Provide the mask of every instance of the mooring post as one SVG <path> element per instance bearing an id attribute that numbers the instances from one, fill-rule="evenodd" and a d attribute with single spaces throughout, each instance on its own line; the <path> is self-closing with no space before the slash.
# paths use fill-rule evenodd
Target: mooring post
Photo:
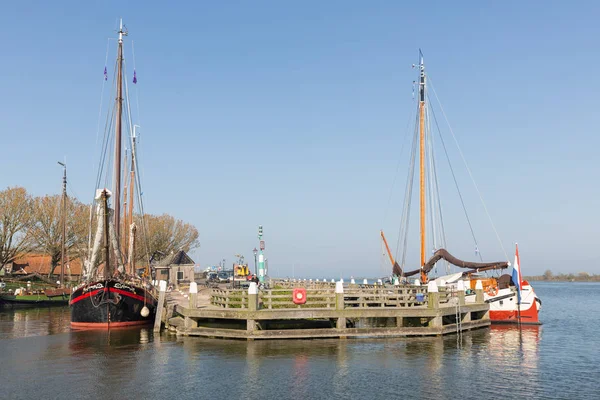
<path id="1" fill-rule="evenodd" d="M 482 303 L 484 302 L 483 285 L 481 280 L 477 280 L 475 288 L 476 296 L 476 303 Z"/>
<path id="2" fill-rule="evenodd" d="M 160 279 L 159 286 L 159 296 L 156 313 L 155 315 L 154 330 L 155 333 L 160 332 L 161 325 L 162 321 L 162 314 L 163 312 L 166 293 L 166 281 Z"/>
<path id="3" fill-rule="evenodd" d="M 189 292 L 189 308 L 194 310 L 197 306 L 197 294 L 198 292 L 197 288 L 197 284 L 196 282 L 192 282 L 190 283 Z"/>
<path id="4" fill-rule="evenodd" d="M 428 308 L 432 308 L 436 309 L 439 308 L 439 293 L 437 285 L 434 281 L 430 281 L 427 288 L 428 292 Z"/>
<path id="5" fill-rule="evenodd" d="M 336 298 L 336 311 L 343 311 L 345 307 L 344 302 L 344 292 L 343 281 L 341 280 L 338 282 L 336 282 L 335 292 Z M 336 327 L 338 329 L 346 329 L 346 317 L 338 317 Z"/>
<path id="6" fill-rule="evenodd" d="M 256 312 L 258 308 L 258 288 L 256 282 L 251 282 L 248 289 L 248 312 Z M 247 331 L 252 332 L 255 330 L 256 324 L 254 319 L 247 319 Z"/>
<path id="7" fill-rule="evenodd" d="M 189 302 L 188 307 L 192 310 L 196 308 L 197 300 L 197 285 L 194 281 L 190 283 L 189 292 Z M 197 326 L 197 322 L 188 316 L 184 316 L 184 323 L 186 328 L 196 328 Z"/>
<path id="8" fill-rule="evenodd" d="M 461 280 L 460 279 L 457 283 L 458 303 L 460 306 L 464 306 L 466 304 L 465 299 L 465 289 L 464 282 Z"/>
<path id="9" fill-rule="evenodd" d="M 428 308 L 437 309 L 439 308 L 439 293 L 437 285 L 435 281 L 430 281 L 427 286 L 428 294 Z M 442 318 L 441 314 L 436 316 L 429 321 L 428 326 L 434 328 L 442 328 L 443 324 Z"/>

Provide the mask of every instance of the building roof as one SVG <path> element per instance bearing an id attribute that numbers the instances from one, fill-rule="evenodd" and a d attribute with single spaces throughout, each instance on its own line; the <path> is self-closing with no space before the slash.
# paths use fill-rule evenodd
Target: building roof
<path id="1" fill-rule="evenodd" d="M 165 257 L 158 265 L 158 267 L 164 267 L 174 265 L 192 265 L 196 263 L 188 256 L 186 252 L 181 249 L 180 250 Z"/>
<path id="2" fill-rule="evenodd" d="M 48 275 L 51 268 L 51 256 L 40 254 L 28 254 L 15 260 L 14 263 L 13 271 L 22 268 L 28 274 L 36 272 L 42 275 Z M 70 269 L 70 273 L 74 275 L 80 275 L 82 268 L 81 259 L 76 259 L 66 262 L 65 274 L 69 273 L 68 269 Z M 60 274 L 60 261 L 54 271 L 54 274 Z"/>

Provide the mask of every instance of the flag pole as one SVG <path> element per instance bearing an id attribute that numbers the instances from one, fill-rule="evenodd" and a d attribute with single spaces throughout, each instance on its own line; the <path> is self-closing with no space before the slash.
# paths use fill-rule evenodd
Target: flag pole
<path id="1" fill-rule="evenodd" d="M 512 280 L 515 285 L 517 289 L 517 324 L 521 330 L 521 312 L 520 308 L 521 300 L 521 291 L 522 279 L 521 272 L 519 255 L 518 250 L 518 243 L 515 243 L 515 262 L 513 266 Z"/>

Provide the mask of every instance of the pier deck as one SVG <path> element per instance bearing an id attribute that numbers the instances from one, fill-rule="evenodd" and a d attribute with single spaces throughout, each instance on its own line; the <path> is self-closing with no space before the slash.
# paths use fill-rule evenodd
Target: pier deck
<path id="1" fill-rule="evenodd" d="M 211 288 L 199 288 L 198 293 L 185 294 L 175 291 L 169 296 L 174 318 L 164 319 L 178 335 L 246 339 L 341 338 L 417 336 L 437 336 L 490 326 L 489 305 L 484 302 L 482 290 L 477 292 L 475 302 L 466 304 L 464 292 L 451 292 L 442 288 L 437 292 L 429 293 L 426 286 L 375 286 L 349 285 L 336 288 L 334 284 L 323 284 L 306 288 L 306 304 L 295 304 L 292 299 L 292 289 L 303 285 L 294 284 L 281 288 L 256 291 L 239 289 Z"/>

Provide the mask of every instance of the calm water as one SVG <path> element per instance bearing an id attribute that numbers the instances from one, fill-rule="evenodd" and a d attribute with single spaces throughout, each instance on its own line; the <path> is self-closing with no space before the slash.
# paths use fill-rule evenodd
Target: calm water
<path id="1" fill-rule="evenodd" d="M 517 398 L 558 399 L 600 399 L 600 283 L 535 283 L 534 288 L 543 301 L 542 317 L 544 326 L 531 329 L 495 328 L 465 334 L 460 343 L 455 336 L 426 339 L 322 340 L 250 342 L 195 338 L 177 338 L 169 335 L 155 336 L 147 329 L 104 332 L 70 331 L 68 309 L 44 309 L 0 312 L 0 398 L 13 399 L 117 398 L 244 399 L 385 399 L 408 398 L 431 399 L 510 399 Z"/>

